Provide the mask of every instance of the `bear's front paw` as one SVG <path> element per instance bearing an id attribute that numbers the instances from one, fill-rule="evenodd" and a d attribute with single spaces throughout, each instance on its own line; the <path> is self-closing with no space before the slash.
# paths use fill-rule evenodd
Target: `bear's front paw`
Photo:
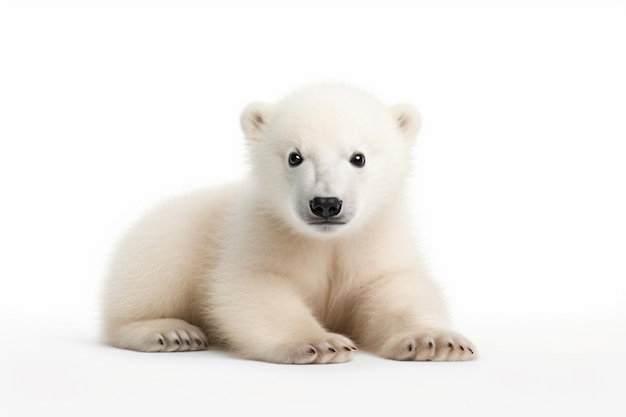
<path id="1" fill-rule="evenodd" d="M 428 331 L 415 334 L 401 336 L 393 339 L 384 345 L 382 354 L 386 357 L 397 360 L 424 361 L 466 361 L 475 359 L 478 356 L 474 345 L 462 335 L 447 331 Z"/>
<path id="2" fill-rule="evenodd" d="M 346 362 L 352 359 L 354 353 L 358 350 L 353 342 L 346 337 L 336 334 L 329 333 L 323 337 L 303 343 L 299 343 L 285 348 L 284 355 L 278 362 L 282 362 L 296 364 L 312 364 L 337 363 Z"/>
<path id="3" fill-rule="evenodd" d="M 182 320 L 174 319 L 157 319 L 132 323 L 118 329 L 118 340 L 115 344 L 121 347 L 139 351 L 150 352 L 198 351 L 208 349 L 208 343 L 207 338 L 201 329 Z"/>

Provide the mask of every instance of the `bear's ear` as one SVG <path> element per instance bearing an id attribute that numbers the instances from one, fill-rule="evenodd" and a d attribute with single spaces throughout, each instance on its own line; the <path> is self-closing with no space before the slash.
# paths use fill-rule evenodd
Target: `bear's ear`
<path id="1" fill-rule="evenodd" d="M 403 103 L 395 105 L 390 108 L 391 114 L 399 129 L 407 141 L 413 142 L 415 139 L 421 127 L 421 117 L 419 112 L 413 105 Z"/>
<path id="2" fill-rule="evenodd" d="M 265 123 L 266 123 L 271 112 L 272 107 L 270 104 L 262 102 L 253 102 L 244 109 L 240 117 L 240 124 L 244 134 L 247 139 L 256 139 Z"/>

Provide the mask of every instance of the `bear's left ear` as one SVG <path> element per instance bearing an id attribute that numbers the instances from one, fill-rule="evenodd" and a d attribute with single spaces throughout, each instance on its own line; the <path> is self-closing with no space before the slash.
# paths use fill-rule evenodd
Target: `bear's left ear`
<path id="1" fill-rule="evenodd" d="M 255 139 L 259 136 L 260 132 L 267 121 L 271 113 L 272 105 L 268 103 L 260 102 L 253 102 L 244 109 L 240 117 L 240 124 L 243 132 L 247 139 Z"/>
<path id="2" fill-rule="evenodd" d="M 406 140 L 412 143 L 415 139 L 421 127 L 421 117 L 419 111 L 412 105 L 403 103 L 391 106 L 390 110 L 393 120 L 396 122 L 397 126 L 402 133 Z"/>

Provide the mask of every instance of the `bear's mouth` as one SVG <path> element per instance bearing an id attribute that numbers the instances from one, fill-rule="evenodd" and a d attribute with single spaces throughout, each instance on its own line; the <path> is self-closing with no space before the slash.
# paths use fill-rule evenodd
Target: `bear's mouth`
<path id="1" fill-rule="evenodd" d="M 313 220 L 306 222 L 310 225 L 322 225 L 326 226 L 331 225 L 343 225 L 347 224 L 347 221 L 336 219 L 338 220 L 324 219 L 322 220 Z"/>

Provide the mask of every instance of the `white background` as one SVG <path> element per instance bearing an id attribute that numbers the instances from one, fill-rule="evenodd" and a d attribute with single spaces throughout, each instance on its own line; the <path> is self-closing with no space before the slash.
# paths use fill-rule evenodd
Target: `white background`
<path id="1" fill-rule="evenodd" d="M 409 7 L 400 2 L 318 2 L 316 6 L 287 7 L 277 2 L 252 8 L 243 1 L 199 7 L 200 2 L 103 2 L 99 5 L 68 1 L 7 3 L 0 8 L 0 349 L 0 406 L 19 416 L 63 411 L 66 415 L 199 413 L 272 412 L 276 414 L 384 413 L 489 415 L 570 414 L 623 415 L 626 336 L 626 9 L 615 2 L 520 2 L 518 6 L 495 2 L 441 2 Z M 406 101 L 419 107 L 425 120 L 415 153 L 416 166 L 410 186 L 421 231 L 420 238 L 434 278 L 444 287 L 457 328 L 476 342 L 482 355 L 478 362 L 459 364 L 396 363 L 360 353 L 352 363 L 334 366 L 289 367 L 242 361 L 222 352 L 152 355 L 110 349 L 98 343 L 98 298 L 111 248 L 126 226 L 157 201 L 177 193 L 242 177 L 246 169 L 239 113 L 250 100 L 273 101 L 310 81 L 342 81 L 365 89 L 389 104 Z"/>

